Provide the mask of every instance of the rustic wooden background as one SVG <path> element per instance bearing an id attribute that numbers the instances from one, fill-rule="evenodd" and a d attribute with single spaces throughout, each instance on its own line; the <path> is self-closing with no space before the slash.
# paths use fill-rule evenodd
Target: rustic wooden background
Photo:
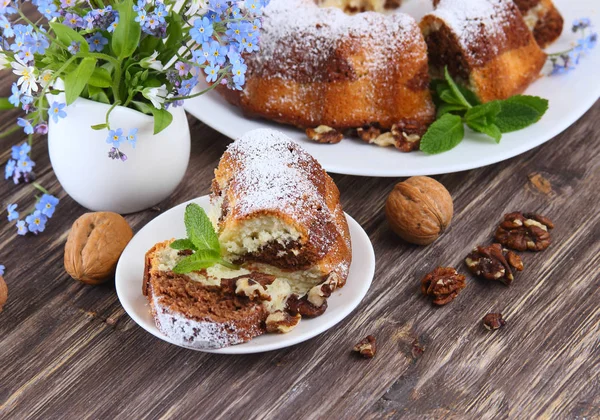
<path id="1" fill-rule="evenodd" d="M 375 281 L 361 306 L 339 326 L 303 344 L 271 353 L 243 356 L 221 356 L 191 351 L 167 344 L 142 330 L 123 312 L 112 283 L 92 288 L 72 280 L 63 269 L 63 248 L 70 225 L 85 210 L 64 194 L 51 170 L 44 137 L 37 140 L 33 154 L 39 181 L 62 199 L 56 213 L 41 236 L 18 237 L 12 224 L 0 222 L 0 263 L 6 265 L 9 300 L 0 316 L 0 418 L 95 418 L 390 418 L 600 418 L 600 199 L 600 101 L 581 120 L 551 142 L 510 160 L 486 168 L 437 177 L 452 193 L 456 211 L 450 230 L 431 247 L 411 246 L 396 238 L 387 226 L 382 208 L 387 195 L 398 179 L 365 178 L 334 175 L 346 210 L 364 227 L 373 242 L 377 258 Z M 449 305 L 436 309 L 419 291 L 419 278 L 438 265 L 453 265 L 466 272 L 461 260 L 474 245 L 488 243 L 503 213 L 515 210 L 538 211 L 554 220 L 553 245 L 543 253 L 524 253 L 525 269 L 510 288 L 468 277 L 468 287 Z M 209 192 L 212 172 L 228 142 L 225 137 L 190 118 L 193 137 L 192 157 L 185 182 L 158 208 L 126 217 L 136 231 L 165 209 Z M 33 195 L 33 186 L 15 186 L 7 181 L 0 184 L 1 207 L 17 201 L 24 208 Z M 375 360 L 362 360 L 350 352 L 352 345 L 368 333 L 376 336 L 380 347 Z M 490 311 L 504 312 L 508 326 L 491 334 L 482 327 L 481 318 Z M 0 140 L 0 165 L 8 159 L 10 146 L 24 139 L 20 133 Z M 2 130 L 14 121 L 16 112 L 6 112 L 0 120 Z M 0 95 L 7 96 L 10 86 L 4 77 Z M 539 183 L 543 177 L 551 186 Z"/>

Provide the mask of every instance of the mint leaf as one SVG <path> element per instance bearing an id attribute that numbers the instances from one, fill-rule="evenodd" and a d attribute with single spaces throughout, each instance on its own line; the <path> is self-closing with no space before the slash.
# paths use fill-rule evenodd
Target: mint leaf
<path id="1" fill-rule="evenodd" d="M 462 119 L 459 115 L 445 114 L 434 122 L 429 128 L 422 138 L 420 145 L 420 150 L 429 154 L 437 154 L 452 149 L 460 143 L 464 137 L 464 127 Z"/>
<path id="2" fill-rule="evenodd" d="M 220 253 L 213 250 L 198 250 L 194 254 L 183 259 L 173 268 L 173 272 L 177 274 L 184 274 L 208 268 L 212 266 L 220 261 Z"/>
<path id="3" fill-rule="evenodd" d="M 220 246 L 217 234 L 211 222 L 203 208 L 196 204 L 192 203 L 187 206 L 186 209 L 184 219 L 188 238 L 195 246 L 199 250 L 210 250 L 216 252 L 220 257 Z"/>
<path id="4" fill-rule="evenodd" d="M 449 113 L 464 114 L 467 110 L 464 106 L 460 105 L 450 104 L 444 103 L 439 106 L 437 110 L 437 116 L 438 118 L 445 114 Z"/>
<path id="5" fill-rule="evenodd" d="M 477 132 L 485 134 L 492 138 L 498 143 L 500 142 L 502 135 L 500 130 L 497 125 L 493 123 L 487 124 L 483 124 L 478 121 L 471 121 L 466 123 L 468 127 Z"/>
<path id="6" fill-rule="evenodd" d="M 478 105 L 469 109 L 465 115 L 465 120 L 467 123 L 471 121 L 477 121 L 485 125 L 492 124 L 496 122 L 497 116 L 501 110 L 501 105 L 499 101 L 493 101 L 484 104 Z"/>
<path id="7" fill-rule="evenodd" d="M 197 250 L 196 246 L 194 244 L 191 240 L 187 239 L 180 239 L 173 241 L 170 245 L 171 248 L 177 250 Z"/>
<path id="8" fill-rule="evenodd" d="M 465 97 L 450 75 L 446 66 L 444 72 L 445 79 L 456 101 L 461 104 L 470 109 L 471 105 Z M 442 97 L 443 101 L 445 99 Z"/>
<path id="9" fill-rule="evenodd" d="M 505 133 L 520 130 L 539 121 L 546 112 L 548 108 L 548 100 L 538 97 L 533 96 L 517 95 L 500 102 L 501 109 L 496 118 L 496 124 L 502 133 Z"/>

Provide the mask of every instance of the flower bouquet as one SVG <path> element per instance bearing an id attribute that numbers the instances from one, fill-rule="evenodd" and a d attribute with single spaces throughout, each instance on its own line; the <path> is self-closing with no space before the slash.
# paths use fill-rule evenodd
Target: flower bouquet
<path id="1" fill-rule="evenodd" d="M 112 160 L 125 161 L 140 139 L 138 128 L 115 125 L 111 116 L 117 107 L 132 109 L 153 118 L 153 135 L 163 132 L 172 123 L 174 108 L 181 106 L 184 100 L 200 95 L 220 84 L 232 89 L 242 89 L 246 67 L 243 56 L 258 51 L 261 12 L 269 0 L 137 0 L 35 0 L 29 1 L 1 0 L 0 5 L 0 26 L 2 31 L 0 65 L 11 69 L 18 79 L 12 86 L 12 95 L 0 101 L 1 108 L 21 107 L 25 113 L 6 134 L 22 128 L 29 137 L 28 146 L 19 146 L 5 168 L 5 178 L 18 183 L 32 181 L 35 177 L 30 152 L 34 134 L 44 134 L 69 120 L 71 105 L 82 99 L 105 105 L 103 115 L 93 115 L 95 122 L 87 127 L 104 133 L 106 155 Z M 192 92 L 201 78 L 205 78 L 210 87 L 197 93 Z"/>

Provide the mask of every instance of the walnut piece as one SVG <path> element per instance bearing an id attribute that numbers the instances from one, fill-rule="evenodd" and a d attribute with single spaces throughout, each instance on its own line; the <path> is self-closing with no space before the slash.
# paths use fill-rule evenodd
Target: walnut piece
<path id="1" fill-rule="evenodd" d="M 486 329 L 491 330 L 496 330 L 504 326 L 506 323 L 502 316 L 502 314 L 498 313 L 488 313 L 483 319 L 483 324 Z"/>
<path id="2" fill-rule="evenodd" d="M 505 215 L 503 220 L 497 229 L 495 234 L 495 238 L 499 243 L 508 248 L 520 251 L 530 250 L 531 251 L 541 251 L 546 249 L 551 243 L 551 238 L 549 230 L 554 228 L 553 223 L 546 217 L 536 214 L 514 212 Z"/>
<path id="3" fill-rule="evenodd" d="M 235 294 L 245 296 L 252 300 L 262 300 L 271 301 L 271 296 L 267 292 L 264 286 L 250 277 L 241 277 L 237 279 L 236 284 Z"/>
<path id="4" fill-rule="evenodd" d="M 302 317 L 300 314 L 292 315 L 286 312 L 282 311 L 277 311 L 270 314 L 269 315 L 266 320 L 266 326 L 267 332 L 272 333 L 277 333 L 282 334 L 287 333 L 294 329 L 299 323 Z"/>
<path id="5" fill-rule="evenodd" d="M 403 152 L 409 152 L 418 149 L 421 136 L 417 134 L 408 134 L 401 125 L 393 125 L 390 131 L 385 132 L 381 129 L 375 126 L 368 126 L 357 129 L 357 134 L 360 139 L 370 144 L 375 144 L 382 147 L 393 146 Z"/>
<path id="6" fill-rule="evenodd" d="M 8 288 L 3 277 L 1 275 L 0 277 L 0 312 L 2 312 L 4 306 L 8 298 Z"/>
<path id="7" fill-rule="evenodd" d="M 427 245 L 436 240 L 446 229 L 451 221 L 453 213 L 453 203 L 450 194 L 443 185 L 430 177 L 418 176 L 397 184 L 387 198 L 385 209 L 387 219 L 392 230 L 405 241 L 420 245 Z"/>
<path id="8" fill-rule="evenodd" d="M 109 212 L 86 213 L 75 221 L 70 232 L 65 246 L 64 263 L 66 271 L 71 277 L 84 283 L 94 285 L 102 283 L 112 276 L 119 258 L 126 246 L 133 236 L 132 229 L 121 215 Z"/>
<path id="9" fill-rule="evenodd" d="M 311 288 L 307 294 L 307 298 L 308 302 L 312 304 L 316 307 L 320 307 L 325 304 L 326 300 L 336 288 L 338 284 L 339 280 L 339 276 L 332 272 L 326 281 L 318 285 Z"/>
<path id="10" fill-rule="evenodd" d="M 323 314 L 326 310 L 328 305 L 327 300 L 323 300 L 323 304 L 320 306 L 316 306 L 308 300 L 308 296 L 306 295 L 300 298 L 297 294 L 293 294 L 288 297 L 286 304 L 286 310 L 292 315 L 300 314 L 303 317 L 312 318 L 317 317 Z"/>
<path id="11" fill-rule="evenodd" d="M 500 244 L 496 243 L 489 246 L 478 246 L 466 257 L 465 262 L 470 271 L 474 274 L 489 280 L 495 280 L 502 281 L 505 285 L 510 285 L 514 279 L 512 268 L 518 271 L 523 271 L 523 264 L 521 258 L 513 252 L 502 248 Z"/>
<path id="12" fill-rule="evenodd" d="M 421 289 L 423 294 L 429 296 L 433 296 L 433 304 L 441 306 L 447 304 L 455 298 L 461 290 L 466 287 L 466 276 L 459 274 L 453 267 L 438 267 L 423 278 L 421 282 Z"/>
<path id="13" fill-rule="evenodd" d="M 321 125 L 315 128 L 306 128 L 306 134 L 310 139 L 319 143 L 324 143 L 333 144 L 340 143 L 343 138 L 343 134 L 330 126 Z"/>
<path id="14" fill-rule="evenodd" d="M 369 335 L 363 339 L 353 347 L 353 351 L 359 353 L 363 357 L 368 359 L 373 358 L 376 354 L 377 349 L 376 344 L 376 340 L 373 335 Z"/>

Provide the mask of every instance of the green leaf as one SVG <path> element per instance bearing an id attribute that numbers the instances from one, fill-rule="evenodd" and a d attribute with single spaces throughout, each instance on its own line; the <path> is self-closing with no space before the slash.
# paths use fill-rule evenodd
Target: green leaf
<path id="1" fill-rule="evenodd" d="M 166 41 L 165 46 L 168 50 L 175 47 L 180 48 L 181 44 L 183 29 L 183 20 L 179 14 L 174 13 L 169 15 L 170 21 L 168 24 L 169 32 L 169 36 Z"/>
<path id="2" fill-rule="evenodd" d="M 220 261 L 220 253 L 213 250 L 198 250 L 194 254 L 183 259 L 173 268 L 173 272 L 177 274 L 184 274 L 208 268 Z"/>
<path id="3" fill-rule="evenodd" d="M 10 110 L 16 108 L 9 102 L 8 98 L 0 98 L 0 110 Z"/>
<path id="4" fill-rule="evenodd" d="M 444 72 L 445 79 L 456 100 L 461 104 L 468 108 L 472 106 L 465 97 L 462 92 L 456 84 L 449 73 L 447 67 L 445 67 Z"/>
<path id="5" fill-rule="evenodd" d="M 475 93 L 464 87 L 460 85 L 457 85 L 457 87 L 465 98 L 471 105 L 475 106 L 481 104 L 481 102 Z"/>
<path id="6" fill-rule="evenodd" d="M 421 139 L 420 150 L 429 154 L 437 154 L 452 149 L 460 143 L 464 137 L 464 127 L 462 119 L 460 116 L 449 114 L 445 114 L 431 125 L 428 130 Z"/>
<path id="7" fill-rule="evenodd" d="M 188 239 L 200 250 L 212 250 L 220 254 L 220 246 L 217 234 L 211 222 L 203 208 L 196 204 L 192 203 L 187 206 L 186 208 L 184 220 Z"/>
<path id="8" fill-rule="evenodd" d="M 464 104 L 464 97 L 458 98 L 452 90 L 448 88 L 448 89 L 442 91 L 439 95 L 440 99 L 444 102 L 448 104 L 456 105 L 460 105 L 463 109 L 468 109 L 469 107 L 468 106 Z"/>
<path id="9" fill-rule="evenodd" d="M 465 120 L 467 123 L 471 121 L 478 121 L 482 124 L 486 125 L 488 124 L 492 124 L 496 122 L 496 118 L 500 111 L 501 107 L 499 101 L 493 101 L 487 103 L 475 106 L 468 110 L 465 115 Z"/>
<path id="10" fill-rule="evenodd" d="M 93 125 L 90 127 L 94 130 L 102 130 L 107 128 L 108 127 L 106 123 L 101 123 L 103 124 L 99 124 Z"/>
<path id="11" fill-rule="evenodd" d="M 119 22 L 113 33 L 112 42 L 112 48 L 114 52 L 121 60 L 132 55 L 138 47 L 140 41 L 141 31 L 141 27 L 139 23 L 135 21 L 136 14 L 133 9 L 133 0 L 125 0 L 116 6 L 119 13 Z"/>
<path id="12" fill-rule="evenodd" d="M 158 134 L 170 125 L 173 119 L 172 114 L 168 111 L 164 109 L 158 109 L 153 106 L 148 106 L 148 107 L 154 118 L 154 134 Z"/>
<path id="13" fill-rule="evenodd" d="M 76 42 L 80 43 L 80 51 L 85 53 L 89 52 L 89 45 L 84 37 L 73 29 L 63 24 L 56 22 L 49 22 L 49 25 L 58 39 L 65 47 L 69 47 L 72 42 Z"/>
<path id="14" fill-rule="evenodd" d="M 517 95 L 500 102 L 501 109 L 496 118 L 496 123 L 502 133 L 506 133 L 519 130 L 538 122 L 548 109 L 548 100 L 538 97 L 533 96 Z"/>
<path id="15" fill-rule="evenodd" d="M 141 41 L 139 49 L 140 53 L 148 54 L 152 54 L 155 50 L 161 49 L 158 47 L 162 46 L 162 43 L 160 39 L 152 36 L 147 36 Z"/>
<path id="16" fill-rule="evenodd" d="M 90 99 L 91 99 L 97 102 L 108 104 L 112 103 L 111 102 L 108 96 L 104 91 L 101 91 L 91 97 Z"/>
<path id="17" fill-rule="evenodd" d="M 182 250 L 197 250 L 197 248 L 191 240 L 187 239 L 180 239 L 173 241 L 170 245 L 171 249 Z"/>
<path id="18" fill-rule="evenodd" d="M 82 59 L 82 60 L 75 70 L 67 74 L 64 81 L 65 85 L 65 93 L 67 105 L 73 103 L 80 95 L 94 71 L 97 60 L 94 58 L 89 57 Z"/>
<path id="19" fill-rule="evenodd" d="M 92 74 L 88 82 L 89 85 L 101 88 L 109 88 L 112 84 L 112 79 L 110 73 L 106 69 L 101 67 L 97 67 Z"/>
<path id="20" fill-rule="evenodd" d="M 471 122 L 466 122 L 467 126 L 473 130 L 487 135 L 492 138 L 498 143 L 500 142 L 502 135 L 500 130 L 497 125 L 493 123 L 487 124 L 483 124 L 478 121 L 469 121 Z"/>
<path id="21" fill-rule="evenodd" d="M 449 113 L 453 113 L 461 115 L 465 113 L 467 109 L 464 106 L 460 105 L 451 104 L 443 103 L 437 109 L 437 116 L 438 118 L 445 114 Z"/>

